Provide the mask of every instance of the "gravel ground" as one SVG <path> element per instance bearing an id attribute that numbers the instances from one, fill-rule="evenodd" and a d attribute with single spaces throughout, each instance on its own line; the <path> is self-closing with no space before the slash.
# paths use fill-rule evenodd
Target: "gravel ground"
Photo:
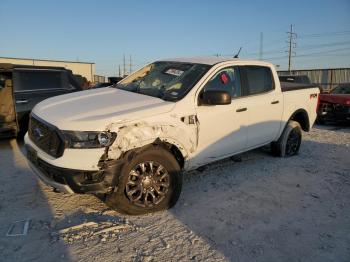
<path id="1" fill-rule="evenodd" d="M 0 261 L 191 261 L 327 261 L 350 261 L 350 129 L 343 127 L 316 127 L 309 133 L 305 133 L 301 150 L 298 156 L 284 159 L 271 157 L 265 148 L 243 154 L 241 159 L 219 161 L 206 167 L 203 172 L 195 171 L 186 174 L 182 194 L 176 206 L 170 210 L 149 215 L 136 217 L 123 216 L 105 206 L 101 201 L 90 195 L 66 195 L 56 193 L 36 180 L 27 167 L 23 154 L 23 145 L 15 140 L 0 140 Z M 7 237 L 6 233 L 13 222 L 30 218 L 29 230 L 27 236 Z M 94 228 L 88 226 L 62 236 L 60 230 L 87 222 L 94 222 Z"/>

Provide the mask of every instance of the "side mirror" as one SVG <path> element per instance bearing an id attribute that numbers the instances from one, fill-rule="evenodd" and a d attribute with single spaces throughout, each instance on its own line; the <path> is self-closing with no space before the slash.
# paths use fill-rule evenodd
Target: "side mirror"
<path id="1" fill-rule="evenodd" d="M 221 90 L 207 90 L 203 92 L 201 98 L 201 104 L 208 105 L 226 105 L 231 104 L 232 99 L 230 94 L 228 92 Z"/>

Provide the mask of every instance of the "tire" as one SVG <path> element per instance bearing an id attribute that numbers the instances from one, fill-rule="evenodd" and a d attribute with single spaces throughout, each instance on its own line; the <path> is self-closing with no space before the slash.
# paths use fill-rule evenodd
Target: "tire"
<path id="1" fill-rule="evenodd" d="M 290 120 L 287 124 L 283 132 L 277 142 L 275 142 L 271 143 L 271 150 L 273 154 L 273 155 L 281 157 L 289 157 L 295 155 L 299 152 L 300 144 L 301 146 L 302 134 L 302 130 L 300 125 L 298 122 Z"/>
<path id="2" fill-rule="evenodd" d="M 134 158 L 126 157 L 126 162 L 121 169 L 118 186 L 115 188 L 114 192 L 106 196 L 106 204 L 121 213 L 131 215 L 139 215 L 158 211 L 168 209 L 175 205 L 180 195 L 182 186 L 182 175 L 179 164 L 175 158 L 170 152 L 163 148 L 158 146 L 149 146 L 143 150 L 134 154 Z"/>

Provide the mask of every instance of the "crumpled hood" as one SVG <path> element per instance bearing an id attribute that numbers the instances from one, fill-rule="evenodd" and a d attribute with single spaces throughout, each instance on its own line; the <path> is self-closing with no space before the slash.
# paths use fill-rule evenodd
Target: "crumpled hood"
<path id="1" fill-rule="evenodd" d="M 37 116 L 51 124 L 62 130 L 89 131 L 104 131 L 108 125 L 112 123 L 120 123 L 140 119 L 154 115 L 168 112 L 174 107 L 175 103 L 165 101 L 161 99 L 136 93 L 125 91 L 119 89 L 106 87 L 108 88 L 104 88 L 82 91 L 58 96 L 47 99 L 36 105 L 32 112 Z"/>
<path id="2" fill-rule="evenodd" d="M 320 101 L 322 102 L 335 103 L 350 106 L 350 95 L 348 94 L 320 94 Z"/>

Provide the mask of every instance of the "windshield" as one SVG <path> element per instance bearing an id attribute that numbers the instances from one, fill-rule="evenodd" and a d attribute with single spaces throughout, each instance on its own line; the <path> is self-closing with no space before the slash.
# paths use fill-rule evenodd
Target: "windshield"
<path id="1" fill-rule="evenodd" d="M 341 85 L 336 87 L 330 92 L 333 94 L 350 94 L 350 85 Z"/>
<path id="2" fill-rule="evenodd" d="M 116 88 L 160 98 L 164 100 L 173 101 L 177 101 L 183 98 L 193 87 L 209 69 L 209 65 L 178 62 L 167 62 L 156 62 L 148 65 L 139 70 L 117 84 Z"/>

